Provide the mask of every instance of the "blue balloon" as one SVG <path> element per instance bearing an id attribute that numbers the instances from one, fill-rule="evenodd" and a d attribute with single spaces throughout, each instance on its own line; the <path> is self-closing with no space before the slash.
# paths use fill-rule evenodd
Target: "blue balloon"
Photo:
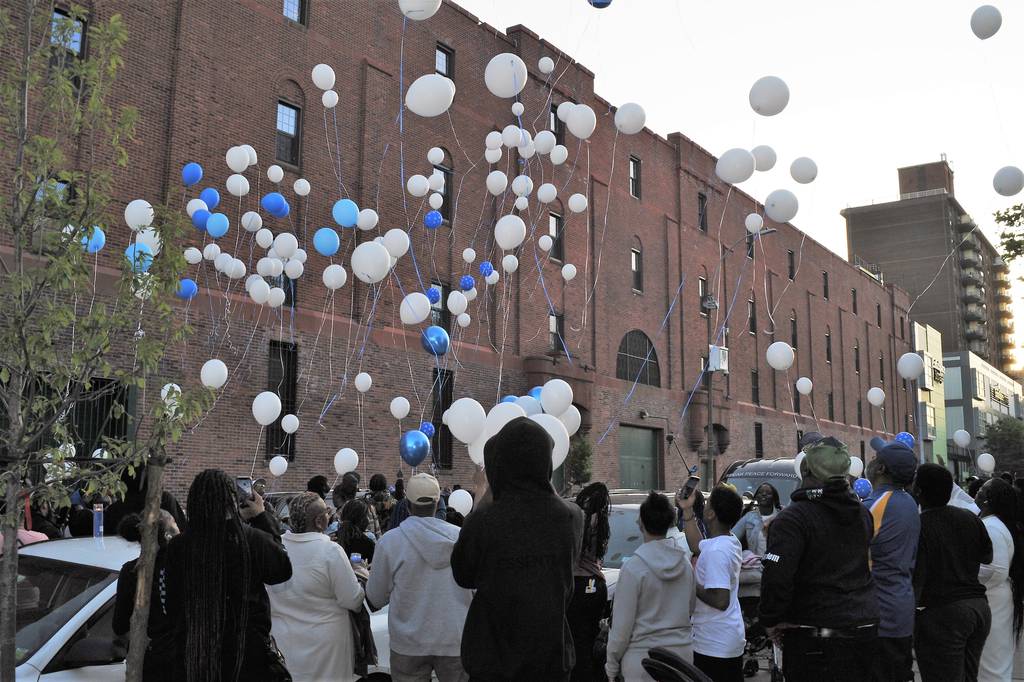
<path id="1" fill-rule="evenodd" d="M 539 401 L 540 401 L 541 395 L 542 387 L 536 386 L 529 390 L 528 395 L 529 396 Z"/>
<path id="2" fill-rule="evenodd" d="M 443 218 L 440 212 L 436 210 L 432 210 L 424 215 L 424 223 L 425 227 L 432 230 L 440 227 L 443 221 Z"/>
<path id="3" fill-rule="evenodd" d="M 427 290 L 426 295 L 431 304 L 436 304 L 440 301 L 441 297 L 441 293 L 440 289 L 436 288 L 431 288 Z"/>
<path id="4" fill-rule="evenodd" d="M 151 267 L 153 260 L 153 253 L 149 246 L 142 243 L 132 243 L 125 251 L 125 256 L 128 261 L 133 272 L 137 274 L 147 272 Z"/>
<path id="5" fill-rule="evenodd" d="M 176 294 L 177 297 L 183 300 L 190 300 L 196 296 L 198 291 L 198 287 L 195 281 L 189 278 L 186 278 L 179 281 L 179 285 Z"/>
<path id="6" fill-rule="evenodd" d="M 872 494 L 873 488 L 869 480 L 864 478 L 859 478 L 854 482 L 853 489 L 860 499 L 865 499 Z"/>
<path id="7" fill-rule="evenodd" d="M 589 4 L 595 8 L 602 9 L 607 8 L 611 4 L 612 0 L 588 0 Z"/>
<path id="8" fill-rule="evenodd" d="M 185 164 L 181 172 L 183 184 L 186 186 L 192 186 L 200 182 L 203 176 L 203 171 L 201 166 L 198 163 L 190 162 Z"/>
<path id="9" fill-rule="evenodd" d="M 105 245 L 105 232 L 98 226 L 93 226 L 89 235 L 84 235 L 81 239 L 82 248 L 89 254 L 94 254 L 100 251 Z"/>
<path id="10" fill-rule="evenodd" d="M 199 231 L 206 231 L 208 221 L 211 216 L 211 212 L 205 209 L 198 209 L 192 213 L 192 223 Z"/>
<path id="11" fill-rule="evenodd" d="M 210 210 L 216 208 L 220 201 L 220 196 L 218 191 L 212 187 L 208 187 L 201 191 L 199 198 L 204 201 Z"/>
<path id="12" fill-rule="evenodd" d="M 277 192 L 270 192 L 261 198 L 261 206 L 274 217 L 280 219 L 286 217 L 290 211 L 290 207 L 284 196 Z"/>
<path id="13" fill-rule="evenodd" d="M 904 444 L 908 447 L 912 449 L 914 448 L 915 440 L 913 435 L 907 432 L 901 432 L 896 435 L 895 439 L 896 441 Z"/>
<path id="14" fill-rule="evenodd" d="M 450 345 L 450 339 L 446 330 L 439 326 L 434 325 L 424 329 L 421 335 L 421 343 L 425 351 L 436 356 L 444 355 L 448 352 Z"/>
<path id="15" fill-rule="evenodd" d="M 474 288 L 475 284 L 473 277 L 469 275 L 463 275 L 460 280 L 460 288 L 464 291 L 469 291 Z"/>
<path id="16" fill-rule="evenodd" d="M 359 208 L 355 202 L 347 198 L 339 200 L 335 203 L 332 209 L 332 216 L 336 223 L 343 227 L 350 228 L 355 227 L 358 219 Z"/>
<path id="17" fill-rule="evenodd" d="M 206 229 L 210 236 L 216 239 L 225 235 L 229 228 L 229 221 L 226 215 L 222 213 L 212 213 L 209 217 L 206 223 Z"/>
<path id="18" fill-rule="evenodd" d="M 327 227 L 322 227 L 315 232 L 313 242 L 315 250 L 322 255 L 328 257 L 332 256 L 337 253 L 340 247 L 340 239 L 338 234 L 334 229 Z"/>
<path id="19" fill-rule="evenodd" d="M 423 462 L 430 453 L 430 442 L 428 437 L 420 430 L 406 431 L 402 436 L 400 442 L 400 453 L 403 461 L 409 465 L 414 467 Z"/>
<path id="20" fill-rule="evenodd" d="M 481 275 L 486 278 L 493 273 L 494 269 L 493 264 L 489 261 L 485 261 L 480 264 L 479 269 Z"/>
<path id="21" fill-rule="evenodd" d="M 432 438 L 435 434 L 435 428 L 433 424 L 429 422 L 422 422 L 419 429 L 422 432 L 429 438 Z"/>
<path id="22" fill-rule="evenodd" d="M 503 403 L 512 403 L 516 402 L 517 398 L 517 396 L 511 395 L 507 395 L 501 399 L 502 404 Z"/>

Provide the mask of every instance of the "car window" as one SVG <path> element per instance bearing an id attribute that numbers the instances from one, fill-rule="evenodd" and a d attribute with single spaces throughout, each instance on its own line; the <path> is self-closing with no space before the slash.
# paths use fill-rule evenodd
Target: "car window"
<path id="1" fill-rule="evenodd" d="M 612 506 L 609 517 L 610 535 L 609 543 L 602 566 L 606 568 L 620 569 L 624 563 L 630 559 L 641 544 L 643 539 L 637 523 L 639 512 L 638 508 L 619 508 Z"/>
<path id="2" fill-rule="evenodd" d="M 22 555 L 19 559 L 16 595 L 16 663 L 20 663 L 29 658 L 91 600 L 117 578 L 117 571 L 63 562 L 50 559 Z"/>
<path id="3" fill-rule="evenodd" d="M 126 643 L 114 634 L 112 624 L 114 610 L 112 600 L 74 634 L 45 668 L 44 674 L 88 666 L 98 666 L 114 664 L 124 661 L 126 654 Z"/>
<path id="4" fill-rule="evenodd" d="M 752 495 L 761 484 L 768 483 L 775 487 L 779 494 L 781 504 L 786 507 L 790 502 L 790 495 L 797 489 L 799 481 L 795 477 L 787 478 L 762 474 L 745 476 L 741 473 L 737 475 L 731 475 L 726 478 L 726 482 L 733 484 L 741 495 L 749 491 Z"/>

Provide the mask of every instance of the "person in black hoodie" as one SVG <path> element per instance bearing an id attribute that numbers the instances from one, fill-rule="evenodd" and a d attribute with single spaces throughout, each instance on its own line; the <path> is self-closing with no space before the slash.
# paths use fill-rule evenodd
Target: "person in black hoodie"
<path id="1" fill-rule="evenodd" d="M 175 629 L 181 669 L 177 678 L 193 682 L 235 682 L 240 679 L 272 682 L 291 679 L 270 636 L 271 624 L 270 605 L 265 585 L 283 583 L 292 577 L 291 563 L 261 498 L 257 494 L 240 505 L 234 482 L 222 470 L 209 469 L 198 474 L 190 486 L 187 503 L 189 527 L 168 544 L 167 566 L 169 577 L 168 603 Z"/>
<path id="2" fill-rule="evenodd" d="M 771 526 L 764 558 L 759 617 L 772 639 L 782 643 L 785 679 L 789 682 L 813 681 L 858 682 L 870 679 L 872 654 L 876 645 L 879 610 L 868 559 L 869 545 L 874 532 L 871 515 L 850 490 L 846 476 L 851 462 L 846 446 L 835 438 L 827 437 L 809 447 L 801 464 L 802 486 L 791 495 L 791 504 L 780 512 Z"/>
<path id="3" fill-rule="evenodd" d="M 468 515 L 450 559 L 454 578 L 461 587 L 476 590 L 465 625 L 461 649 L 462 663 L 472 682 L 543 680 L 549 682 L 567 681 L 575 662 L 574 646 L 566 615 L 573 592 L 573 574 L 581 547 L 583 519 L 581 509 L 559 498 L 551 485 L 553 441 L 541 425 L 522 416 L 507 423 L 483 448 L 489 494 L 479 497 L 476 509 Z"/>

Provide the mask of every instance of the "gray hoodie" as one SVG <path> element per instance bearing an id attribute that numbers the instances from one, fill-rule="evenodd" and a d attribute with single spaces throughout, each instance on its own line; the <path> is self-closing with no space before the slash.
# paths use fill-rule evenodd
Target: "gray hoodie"
<path id="1" fill-rule="evenodd" d="M 616 585 L 611 630 L 608 637 L 606 673 L 611 680 L 618 674 L 623 656 L 632 648 L 646 650 L 656 646 L 678 647 L 692 644 L 691 617 L 696 598 L 694 572 L 686 553 L 672 538 L 644 542 L 627 563 L 623 565 Z"/>
<path id="2" fill-rule="evenodd" d="M 460 531 L 458 527 L 436 518 L 409 517 L 396 529 L 383 535 L 377 542 L 370 577 L 366 587 L 366 597 L 376 610 L 390 603 L 388 621 L 391 651 L 412 656 L 459 656 L 464 624 L 472 598 L 472 591 L 458 587 L 454 580 L 450 564 L 452 551 Z"/>

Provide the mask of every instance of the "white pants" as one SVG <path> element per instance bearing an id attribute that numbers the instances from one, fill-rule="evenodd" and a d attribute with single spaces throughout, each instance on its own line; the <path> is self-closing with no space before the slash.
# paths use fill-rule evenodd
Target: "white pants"
<path id="1" fill-rule="evenodd" d="M 621 660 L 621 674 L 625 682 L 655 682 L 644 670 L 642 664 L 643 659 L 648 657 L 648 649 L 628 649 Z M 691 645 L 663 647 L 692 664 L 693 658 L 692 644 Z"/>

